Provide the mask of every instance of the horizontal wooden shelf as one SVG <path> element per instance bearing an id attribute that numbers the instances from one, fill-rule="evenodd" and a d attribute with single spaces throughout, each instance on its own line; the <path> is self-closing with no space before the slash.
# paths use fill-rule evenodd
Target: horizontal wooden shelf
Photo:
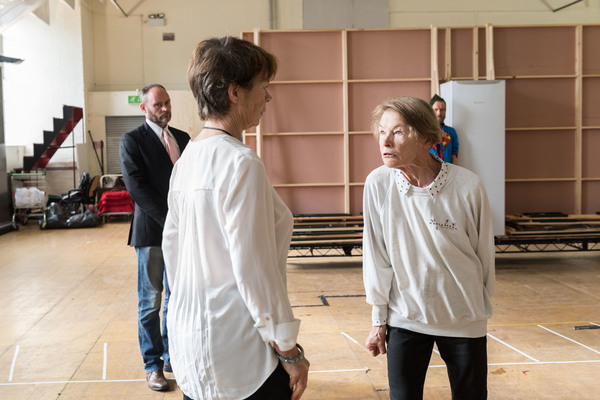
<path id="1" fill-rule="evenodd" d="M 340 84 L 344 82 L 344 81 L 341 77 L 340 79 L 330 80 L 279 80 L 274 80 L 269 82 L 269 85 L 290 84 Z"/>
<path id="2" fill-rule="evenodd" d="M 392 78 L 370 79 L 351 79 L 353 78 L 348 79 L 348 83 L 375 83 L 398 82 L 430 82 L 432 78 L 428 77 L 416 77 L 412 78 Z"/>
<path id="3" fill-rule="evenodd" d="M 272 186 L 276 188 L 292 188 L 296 187 L 300 188 L 305 187 L 344 187 L 345 183 L 340 182 L 336 183 L 308 183 L 289 183 L 273 184 Z M 349 182 L 348 185 L 351 186 L 364 186 L 364 182 Z"/>
<path id="4" fill-rule="evenodd" d="M 514 182 L 573 182 L 577 181 L 577 178 L 508 178 L 510 179 L 505 179 L 505 182 L 509 183 Z"/>
<path id="5" fill-rule="evenodd" d="M 505 128 L 506 131 L 538 131 L 559 130 L 574 130 L 578 128 L 574 126 L 549 126 L 547 127 L 515 127 Z"/>
<path id="6" fill-rule="evenodd" d="M 444 79 L 440 79 L 440 84 L 452 81 L 458 81 L 469 80 L 467 81 L 474 80 L 480 80 L 484 81 L 488 79 L 484 76 L 470 76 L 462 77 L 454 76 L 449 79 L 445 78 Z"/>
<path id="7" fill-rule="evenodd" d="M 278 188 L 288 188 L 299 187 L 297 188 L 306 187 L 343 187 L 345 183 L 333 183 L 329 182 L 327 183 L 297 183 L 277 184 L 273 184 L 273 187 Z"/>
<path id="8" fill-rule="evenodd" d="M 270 85 L 280 85 L 287 84 L 291 85 L 296 84 L 341 84 L 345 82 L 352 83 L 384 83 L 391 82 L 389 83 L 398 82 L 430 82 L 432 77 L 413 77 L 411 78 L 377 78 L 355 79 L 351 78 L 347 79 L 321 80 L 274 80 L 269 82 Z M 466 80 L 473 78 L 462 78 Z"/>
<path id="9" fill-rule="evenodd" d="M 500 80 L 523 79 L 573 79 L 578 77 L 580 75 L 574 74 L 569 74 L 565 75 L 513 75 L 497 76 L 494 78 Z"/>
<path id="10" fill-rule="evenodd" d="M 321 135 L 342 135 L 346 132 L 340 131 L 327 131 L 309 132 L 306 131 L 302 132 L 261 132 L 261 136 L 300 136 Z M 258 136 L 257 132 L 249 132 L 247 133 L 243 133 L 247 136 Z"/>
<path id="11" fill-rule="evenodd" d="M 353 135 L 371 135 L 374 133 L 370 131 L 346 131 L 348 132 L 340 131 L 315 131 L 311 132 L 305 131 L 299 131 L 297 132 L 261 132 L 261 136 L 295 136 L 318 135 L 342 135 L 346 134 Z M 255 132 L 245 132 L 244 136 L 255 137 L 259 135 Z"/>

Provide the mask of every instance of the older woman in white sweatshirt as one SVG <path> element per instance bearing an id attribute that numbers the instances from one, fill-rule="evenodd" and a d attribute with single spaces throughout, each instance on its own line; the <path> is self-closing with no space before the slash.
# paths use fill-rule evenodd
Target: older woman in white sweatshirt
<path id="1" fill-rule="evenodd" d="M 413 97 L 402 97 L 388 100 L 376 107 L 373 113 L 373 127 L 384 165 L 376 169 L 367 177 L 364 192 L 364 236 L 363 269 L 367 302 L 372 305 L 372 328 L 365 344 L 373 356 L 387 353 L 390 399 L 422 399 L 424 382 L 434 343 L 447 367 L 453 399 L 485 399 L 487 395 L 487 353 L 486 344 L 487 322 L 492 313 L 490 299 L 495 279 L 492 215 L 484 187 L 479 177 L 467 169 L 448 163 L 429 153 L 431 146 L 439 142 L 441 131 L 433 111 L 427 102 Z"/>

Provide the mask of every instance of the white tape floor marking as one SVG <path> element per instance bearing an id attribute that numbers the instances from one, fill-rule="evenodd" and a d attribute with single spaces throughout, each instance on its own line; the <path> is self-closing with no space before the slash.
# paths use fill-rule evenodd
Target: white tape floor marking
<path id="1" fill-rule="evenodd" d="M 563 335 L 549 329 L 541 325 L 536 325 L 539 327 L 558 336 L 570 341 L 591 351 L 595 353 L 600 354 L 600 351 L 594 349 L 588 346 L 583 344 Z"/>
<path id="2" fill-rule="evenodd" d="M 8 381 L 12 383 L 14 370 L 17 358 L 20 347 L 20 345 L 16 345 L 15 350 L 15 351 L 11 365 Z"/>
<path id="3" fill-rule="evenodd" d="M 506 346 L 524 356 L 535 362 L 539 362 L 540 361 L 530 356 L 514 347 L 508 344 L 492 335 L 488 333 L 488 336 L 492 338 L 502 344 Z"/>
<path id="4" fill-rule="evenodd" d="M 104 343 L 103 353 L 103 362 L 102 379 L 105 380 L 106 380 L 107 362 L 107 343 Z"/>
<path id="5" fill-rule="evenodd" d="M 93 380 L 71 381 L 59 381 L 37 382 L 18 382 L 0 383 L 0 386 L 34 385 L 66 384 L 97 383 L 117 383 L 140 382 L 146 382 L 146 379 L 131 379 L 125 380 Z M 489 363 L 488 366 L 511 366 L 534 365 L 557 364 L 600 364 L 600 360 L 584 360 L 582 361 L 560 361 L 554 362 L 550 361 L 538 362 L 501 363 Z M 333 370 L 313 371 L 309 371 L 310 374 L 349 372 L 366 372 L 370 370 L 367 367 L 362 369 L 351 369 Z M 445 365 L 430 365 L 429 368 L 445 368 Z M 166 378 L 170 381 L 175 381 L 175 378 Z"/>

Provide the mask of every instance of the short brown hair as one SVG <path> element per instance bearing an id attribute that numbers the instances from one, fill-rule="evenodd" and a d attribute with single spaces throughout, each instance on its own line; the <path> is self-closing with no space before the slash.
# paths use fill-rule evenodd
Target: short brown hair
<path id="1" fill-rule="evenodd" d="M 202 120 L 213 117 L 221 117 L 227 114 L 230 108 L 228 89 L 230 84 L 234 84 L 246 89 L 251 89 L 257 77 L 265 78 L 269 81 L 273 79 L 277 70 L 277 63 L 275 58 L 272 54 L 248 41 L 230 36 L 211 38 L 200 42 L 193 51 L 188 67 L 188 81 L 193 94 L 197 102 L 199 115 Z"/>
<path id="2" fill-rule="evenodd" d="M 432 144 L 440 143 L 442 131 L 431 106 L 424 100 L 414 97 L 398 97 L 388 99 L 384 101 L 375 108 L 372 114 L 372 130 L 377 139 L 379 136 L 379 123 L 384 113 L 389 110 L 398 112 L 404 120 L 409 129 L 408 135 L 417 135 L 421 139 Z"/>

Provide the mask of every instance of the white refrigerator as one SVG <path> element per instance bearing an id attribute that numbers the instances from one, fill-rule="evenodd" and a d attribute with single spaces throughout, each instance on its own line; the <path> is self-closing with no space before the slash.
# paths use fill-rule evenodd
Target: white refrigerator
<path id="1" fill-rule="evenodd" d="M 445 124 L 456 129 L 459 142 L 458 164 L 476 173 L 483 181 L 493 213 L 494 236 L 505 236 L 505 80 L 479 80 L 477 81 L 451 81 L 440 85 L 440 95 L 446 102 L 447 110 Z"/>

